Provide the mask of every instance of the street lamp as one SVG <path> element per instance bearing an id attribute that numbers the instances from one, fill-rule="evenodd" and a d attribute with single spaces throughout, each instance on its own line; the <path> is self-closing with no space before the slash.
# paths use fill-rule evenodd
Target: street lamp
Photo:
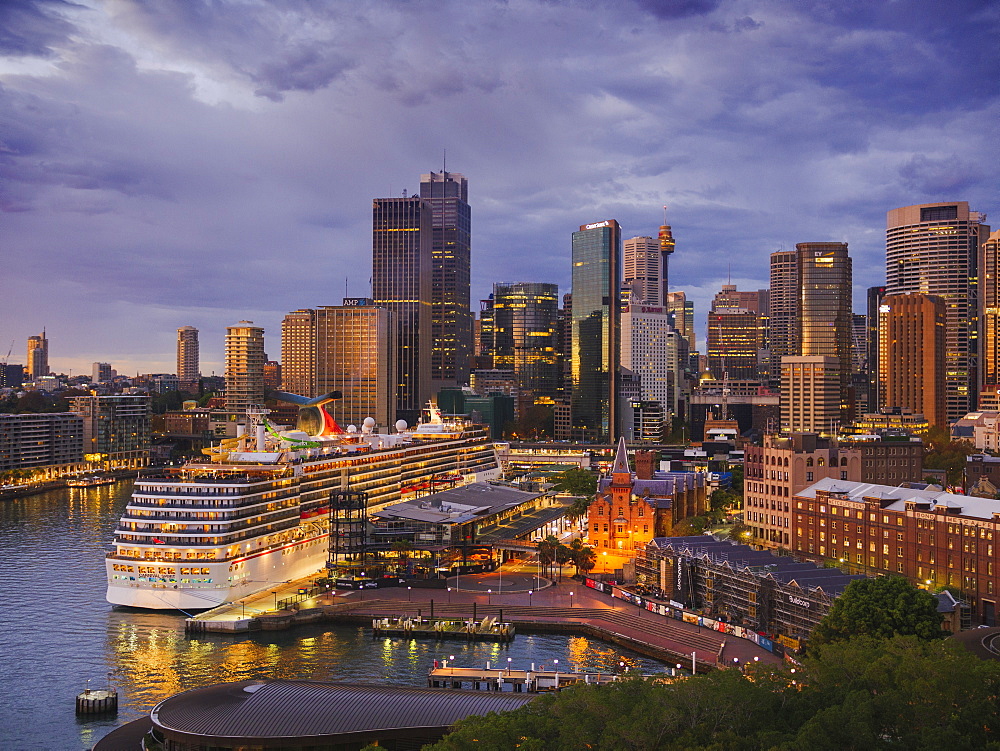
<path id="1" fill-rule="evenodd" d="M 450 596 L 452 589 L 453 588 L 449 587 L 447 588 L 448 596 L 448 602 L 450 605 Z"/>
<path id="2" fill-rule="evenodd" d="M 529 599 L 529 608 L 530 608 L 532 603 L 532 599 L 533 591 L 531 590 L 528 591 Z"/>
<path id="3" fill-rule="evenodd" d="M 488 589 L 488 605 L 491 604 L 491 599 L 492 589 Z"/>
<path id="4" fill-rule="evenodd" d="M 508 675 L 510 675 L 511 671 L 511 666 L 512 658 L 508 657 L 507 659 L 508 665 Z"/>
<path id="5" fill-rule="evenodd" d="M 413 589 L 409 586 L 407 587 L 408 595 L 408 602 L 410 602 L 411 594 L 411 589 Z"/>
<path id="6" fill-rule="evenodd" d="M 573 602 L 574 592 L 570 590 L 569 594 L 571 602 L 571 608 L 573 608 Z"/>
<path id="7" fill-rule="evenodd" d="M 733 660 L 733 664 L 734 668 L 739 668 L 739 658 L 734 656 Z"/>

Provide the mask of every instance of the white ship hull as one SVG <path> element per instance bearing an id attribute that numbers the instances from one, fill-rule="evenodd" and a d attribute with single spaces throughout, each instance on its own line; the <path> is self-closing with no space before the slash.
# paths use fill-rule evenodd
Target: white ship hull
<path id="1" fill-rule="evenodd" d="M 199 562 L 197 566 L 177 562 L 127 563 L 109 558 L 106 564 L 108 580 L 107 599 L 110 604 L 147 609 L 189 611 L 210 609 L 287 582 L 325 574 L 327 557 L 328 533 L 281 547 L 225 562 Z M 114 570 L 127 565 L 134 568 L 133 572 Z M 198 568 L 199 574 L 181 573 Z M 147 573 L 139 574 L 139 567 L 147 569 Z M 148 569 L 156 569 L 155 573 L 149 574 Z"/>

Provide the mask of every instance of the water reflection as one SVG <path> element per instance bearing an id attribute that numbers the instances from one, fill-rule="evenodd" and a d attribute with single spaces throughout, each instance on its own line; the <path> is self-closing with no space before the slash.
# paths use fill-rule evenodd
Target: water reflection
<path id="1" fill-rule="evenodd" d="M 259 632 L 249 636 L 203 635 L 188 639 L 184 632 L 184 615 L 111 608 L 105 601 L 104 555 L 131 490 L 130 482 L 109 486 L 64 490 L 0 503 L 0 573 L 6 606 L 0 637 L 0 678 L 6 697 L 0 704 L 0 749 L 42 748 L 75 749 L 89 748 L 114 727 L 146 714 L 156 703 L 176 693 L 206 684 L 255 678 L 282 678 L 370 682 L 424 686 L 433 661 L 453 658 L 456 665 L 480 666 L 505 664 L 508 656 L 514 669 L 554 664 L 610 673 L 624 658 L 632 670 L 659 672 L 661 665 L 592 639 L 554 635 L 519 635 L 512 644 L 373 638 L 369 628 L 315 624 L 284 632 Z M 76 721 L 73 698 L 87 686 L 103 687 L 109 676 L 120 692 L 118 716 Z"/>

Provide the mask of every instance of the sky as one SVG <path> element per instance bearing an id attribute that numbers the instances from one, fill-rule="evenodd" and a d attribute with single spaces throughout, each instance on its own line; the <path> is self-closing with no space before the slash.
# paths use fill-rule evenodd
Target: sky
<path id="1" fill-rule="evenodd" d="M 287 312 L 368 294 L 371 271 L 371 199 L 416 192 L 421 174 L 446 168 L 468 177 L 473 231 L 473 309 L 497 282 L 552 282 L 569 292 L 571 235 L 581 224 L 617 218 L 625 236 L 655 235 L 665 213 L 677 240 L 669 286 L 694 298 L 701 337 L 711 297 L 727 282 L 748 290 L 768 287 L 769 253 L 809 241 L 848 241 L 854 263 L 855 311 L 863 312 L 863 289 L 884 282 L 885 211 L 925 202 L 963 200 L 1000 221 L 997 172 L 1000 144 L 1000 3 L 983 0 L 478 0 L 323 0 L 1 0 L 0 7 L 0 355 L 24 363 L 27 337 L 46 329 L 53 371 L 80 374 L 101 360 L 122 373 L 175 372 L 176 328 L 188 324 L 200 329 L 203 374 L 222 373 L 225 327 L 246 319 L 264 327 L 267 355 L 280 358 L 280 322 Z"/>

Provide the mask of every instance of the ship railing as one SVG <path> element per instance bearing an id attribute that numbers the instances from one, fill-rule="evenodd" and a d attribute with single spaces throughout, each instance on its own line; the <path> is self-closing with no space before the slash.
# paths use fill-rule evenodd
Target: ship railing
<path id="1" fill-rule="evenodd" d="M 233 532 L 210 533 L 193 531 L 189 533 L 167 533 L 152 531 L 126 530 L 116 529 L 115 534 L 116 541 L 126 544 L 160 544 L 176 546 L 199 545 L 229 545 L 266 534 L 272 534 L 297 528 L 299 523 L 297 517 L 294 522 L 280 525 L 273 525 L 264 530 L 250 534 L 236 534 L 243 531 L 255 529 L 248 526 Z M 225 542 L 216 542 L 211 539 L 225 536 Z M 141 534 L 141 539 L 130 538 Z M 155 543 L 154 538 L 162 541 L 162 543 Z M 183 538 L 177 534 L 186 534 Z"/>
<path id="2" fill-rule="evenodd" d="M 291 610 L 296 609 L 295 606 L 304 601 L 328 592 L 326 588 L 314 586 L 314 587 L 300 589 L 297 593 L 289 597 L 276 602 L 276 610 Z"/>

